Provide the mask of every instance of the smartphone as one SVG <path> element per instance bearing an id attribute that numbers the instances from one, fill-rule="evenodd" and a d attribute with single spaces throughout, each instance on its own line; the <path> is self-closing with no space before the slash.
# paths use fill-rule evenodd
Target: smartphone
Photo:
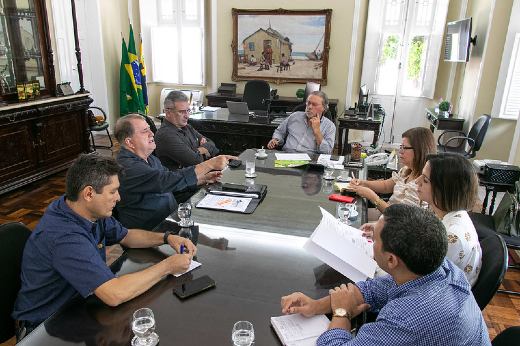
<path id="1" fill-rule="evenodd" d="M 216 286 L 216 282 L 207 275 L 205 275 L 199 278 L 188 282 L 182 285 L 177 286 L 173 289 L 173 293 L 179 297 L 179 298 L 184 299 L 208 289 Z"/>
<path id="2" fill-rule="evenodd" d="M 330 157 L 330 161 L 339 161 L 340 156 L 336 155 L 331 155 Z"/>
<path id="3" fill-rule="evenodd" d="M 226 191 L 230 191 L 243 192 L 247 191 L 248 187 L 249 186 L 244 185 L 228 183 L 223 183 L 222 186 L 222 190 Z"/>

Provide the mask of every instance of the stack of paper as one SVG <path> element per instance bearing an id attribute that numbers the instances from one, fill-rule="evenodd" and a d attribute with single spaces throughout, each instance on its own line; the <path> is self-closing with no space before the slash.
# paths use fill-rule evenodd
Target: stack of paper
<path id="1" fill-rule="evenodd" d="M 271 324 L 276 333 L 283 345 L 288 346 L 315 346 L 317 338 L 328 329 L 330 322 L 325 315 L 317 315 L 310 317 L 306 317 L 300 314 L 295 314 L 276 317 L 271 317 Z"/>
<path id="2" fill-rule="evenodd" d="M 360 230 L 342 223 L 327 211 L 320 207 L 323 217 L 321 222 L 305 244 L 303 248 L 354 282 L 363 281 L 374 276 L 377 264 L 373 259 L 373 249 L 371 240 L 362 236 L 363 232 Z"/>

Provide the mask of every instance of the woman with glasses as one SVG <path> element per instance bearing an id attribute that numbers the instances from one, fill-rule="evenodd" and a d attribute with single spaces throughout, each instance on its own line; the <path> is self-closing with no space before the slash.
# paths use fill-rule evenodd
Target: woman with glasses
<path id="1" fill-rule="evenodd" d="M 428 155 L 422 173 L 416 180 L 418 197 L 423 201 L 427 202 L 432 210 L 442 221 L 447 230 L 448 238 L 448 250 L 447 257 L 464 272 L 471 286 L 475 285 L 482 263 L 482 252 L 474 225 L 466 210 L 472 209 L 476 202 L 478 187 L 478 178 L 471 163 L 459 154 L 436 154 Z"/>
<path id="2" fill-rule="evenodd" d="M 417 194 L 417 186 L 415 181 L 421 174 L 425 164 L 427 154 L 436 153 L 436 145 L 434 137 L 430 129 L 417 127 L 405 131 L 402 135 L 402 143 L 399 150 L 400 159 L 403 166 L 398 173 L 394 172 L 392 178 L 384 180 L 372 181 L 357 179 L 353 179 L 350 184 L 351 189 L 362 197 L 366 198 L 381 212 L 391 204 L 400 203 L 422 206 L 427 206 L 426 202 L 421 202 Z M 379 196 L 378 193 L 386 194 L 393 193 L 388 202 L 383 201 Z"/>

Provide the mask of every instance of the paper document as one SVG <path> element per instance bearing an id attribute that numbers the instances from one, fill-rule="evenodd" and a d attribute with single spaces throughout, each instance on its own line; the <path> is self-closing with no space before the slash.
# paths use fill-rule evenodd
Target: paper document
<path id="1" fill-rule="evenodd" d="M 244 212 L 249 205 L 252 199 L 248 198 L 228 196 L 208 194 L 197 204 L 197 207 L 214 209 L 231 211 Z"/>
<path id="2" fill-rule="evenodd" d="M 310 161 L 311 159 L 308 154 L 304 153 L 275 153 L 277 161 L 278 160 L 301 160 Z"/>
<path id="3" fill-rule="evenodd" d="M 335 169 L 343 169 L 344 167 L 343 163 L 345 158 L 344 156 L 339 156 L 338 160 L 334 161 L 330 160 L 331 156 L 332 155 L 326 154 L 320 154 L 317 161 L 318 164 L 322 164 L 324 166 L 329 166 L 330 168 L 331 164 Z"/>
<path id="4" fill-rule="evenodd" d="M 295 167 L 302 166 L 308 164 L 309 161 L 303 160 L 275 160 L 274 165 L 276 167 Z"/>
<path id="5" fill-rule="evenodd" d="M 292 315 L 286 315 L 278 317 L 271 317 L 271 323 L 283 345 L 298 346 L 315 346 L 318 337 L 327 330 L 330 323 L 329 319 L 324 315 L 315 315 L 311 317 L 306 317 L 300 314 L 294 314 Z"/>
<path id="6" fill-rule="evenodd" d="M 374 276 L 377 264 L 373 259 L 373 249 L 371 240 L 362 236 L 363 232 L 360 230 L 342 223 L 327 211 L 320 207 L 323 217 L 321 222 L 305 244 L 304 249 L 353 281 L 363 281 Z"/>
<path id="7" fill-rule="evenodd" d="M 213 112 L 218 110 L 222 108 L 220 107 L 214 107 L 206 106 L 202 108 L 203 111 L 208 112 Z"/>
<path id="8" fill-rule="evenodd" d="M 190 264 L 188 269 L 183 273 L 179 274 L 174 274 L 175 277 L 178 277 L 185 274 L 186 273 L 202 265 L 201 264 L 201 263 L 194 260 L 192 260 Z"/>

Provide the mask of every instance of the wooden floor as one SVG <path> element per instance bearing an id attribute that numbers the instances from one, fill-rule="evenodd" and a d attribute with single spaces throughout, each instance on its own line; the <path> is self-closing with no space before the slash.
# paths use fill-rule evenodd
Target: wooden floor
<path id="1" fill-rule="evenodd" d="M 50 202 L 65 193 L 65 171 L 0 196 L 0 223 L 15 221 L 22 222 L 33 230 Z M 520 325 L 520 296 L 516 296 L 497 293 L 483 313 L 491 339 L 507 327 Z M 509 269 L 503 284 L 506 289 L 520 291 L 520 270 Z M 121 248 L 117 246 L 107 248 L 107 263 L 112 263 L 121 253 Z M 113 157 L 119 148 L 117 142 L 112 150 L 98 149 L 99 155 Z M 108 142 L 104 136 L 96 136 L 96 144 L 102 144 Z M 520 263 L 518 256 L 515 252 L 510 251 L 512 262 Z M 11 345 L 14 343 L 7 343 L 4 345 Z"/>

